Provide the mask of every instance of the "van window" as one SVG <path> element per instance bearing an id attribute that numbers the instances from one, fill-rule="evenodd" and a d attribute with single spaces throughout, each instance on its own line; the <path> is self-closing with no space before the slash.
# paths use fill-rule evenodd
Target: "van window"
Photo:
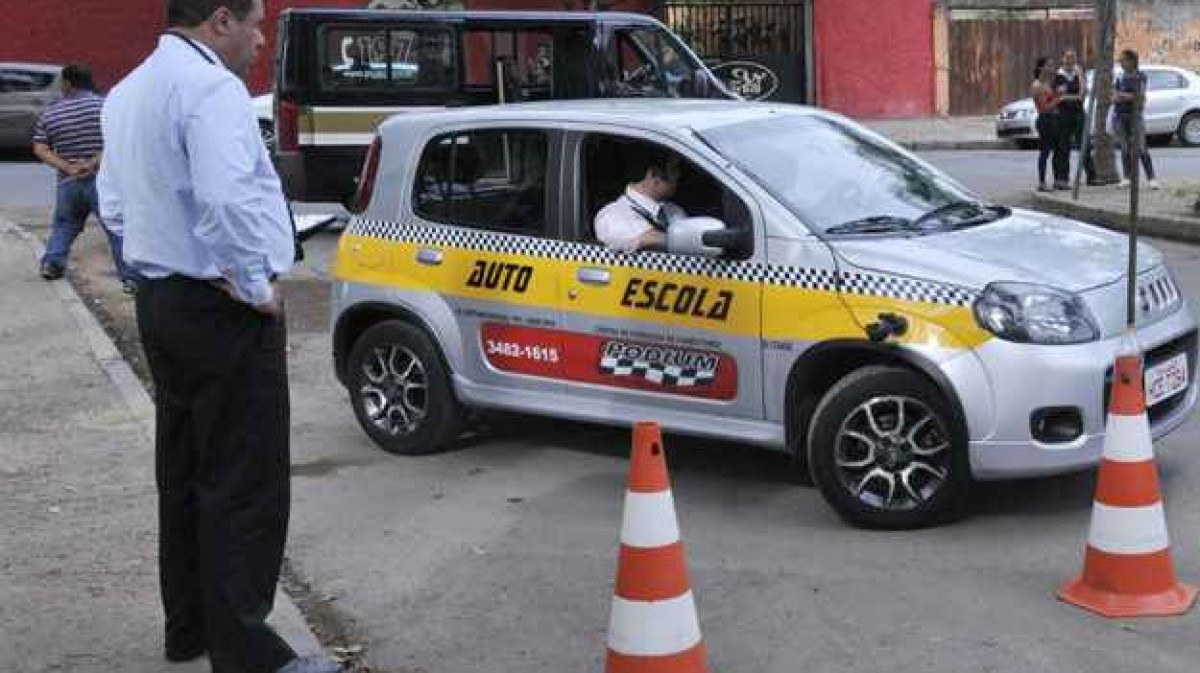
<path id="1" fill-rule="evenodd" d="M 498 72 L 503 71 L 505 84 L 505 102 L 550 99 L 552 94 L 554 43 L 552 31 L 539 29 L 518 29 L 514 30 L 466 30 L 463 35 L 463 60 L 466 71 L 464 81 L 466 89 L 494 96 Z"/>
<path id="2" fill-rule="evenodd" d="M 609 67 L 615 69 L 616 92 L 618 96 L 633 97 L 687 97 L 695 94 L 695 81 L 696 74 L 688 64 L 690 60 L 680 49 L 677 43 L 660 29 L 638 28 L 617 30 L 614 34 L 615 48 L 612 52 L 615 63 L 609 63 Z"/>
<path id="3" fill-rule="evenodd" d="M 330 27 L 324 30 L 321 55 L 322 88 L 329 90 L 363 90 L 430 89 L 447 90 L 456 87 L 456 76 L 452 34 L 445 29 L 416 27 L 409 28 L 373 29 L 357 27 Z"/>
<path id="4" fill-rule="evenodd" d="M 540 236 L 546 230 L 546 180 L 549 143 L 545 132 L 525 130 L 489 130 L 449 134 L 434 138 L 424 149 L 414 185 L 414 212 L 425 219 L 454 225 Z"/>

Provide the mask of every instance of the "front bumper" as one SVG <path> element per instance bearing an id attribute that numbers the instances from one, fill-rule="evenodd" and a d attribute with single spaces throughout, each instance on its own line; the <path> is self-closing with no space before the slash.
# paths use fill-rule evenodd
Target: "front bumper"
<path id="1" fill-rule="evenodd" d="M 1018 478 L 1048 475 L 1086 469 L 1098 463 L 1103 445 L 1112 364 L 1122 348 L 1123 337 L 1117 336 L 1102 341 L 1074 346 L 1036 346 L 993 339 L 977 351 L 989 378 L 994 413 L 986 416 L 990 421 L 989 429 L 972 427 L 969 454 L 973 475 L 980 480 Z M 1138 342 L 1147 365 L 1153 365 L 1179 353 L 1188 353 L 1189 387 L 1148 410 L 1152 434 L 1157 440 L 1185 422 L 1197 400 L 1196 370 L 1197 358 L 1196 322 L 1185 306 L 1164 320 L 1138 330 Z M 1074 407 L 1082 417 L 1083 433 L 1073 441 L 1050 444 L 1034 439 L 1030 417 L 1036 410 L 1052 407 Z"/>

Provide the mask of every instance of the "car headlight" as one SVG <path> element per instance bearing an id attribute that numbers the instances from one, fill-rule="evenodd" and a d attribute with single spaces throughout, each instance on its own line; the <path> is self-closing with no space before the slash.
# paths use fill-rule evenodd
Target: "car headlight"
<path id="1" fill-rule="evenodd" d="M 1002 339 L 1015 342 L 1059 345 L 1089 342 L 1099 338 L 1099 331 L 1082 299 L 1073 293 L 1046 286 L 1033 284 L 1004 282 L 988 284 L 973 306 L 976 319 L 980 326 Z"/>

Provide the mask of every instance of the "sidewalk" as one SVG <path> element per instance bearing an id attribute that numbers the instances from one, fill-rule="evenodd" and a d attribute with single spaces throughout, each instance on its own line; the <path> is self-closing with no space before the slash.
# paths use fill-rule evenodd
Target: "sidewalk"
<path id="1" fill-rule="evenodd" d="M 1200 181 L 1192 180 L 1166 181 L 1162 190 L 1148 190 L 1144 185 L 1140 191 L 1138 229 L 1141 234 L 1192 243 L 1200 243 L 1200 216 L 1193 210 L 1200 190 Z M 1032 202 L 1035 209 L 1051 212 L 1119 231 L 1128 231 L 1130 199 L 1130 191 L 1115 186 L 1091 187 L 1085 185 L 1080 187 L 1080 198 L 1075 202 L 1071 191 L 1049 192 L 1033 192 Z"/>
<path id="2" fill-rule="evenodd" d="M 930 150 L 1015 149 L 1016 145 L 1012 141 L 998 139 L 995 133 L 995 118 L 991 116 L 967 117 L 949 117 L 933 116 L 924 118 L 892 120 L 860 120 L 863 124 L 911 150 L 919 151 Z"/>
<path id="3" fill-rule="evenodd" d="M 169 667 L 162 656 L 162 620 L 158 594 L 156 538 L 157 505 L 153 468 L 153 406 L 144 388 L 67 281 L 45 282 L 35 272 L 41 244 L 0 216 L 0 426 L 0 665 L 0 671 L 31 673 L 53 672 L 198 673 L 209 671 L 206 659 Z M 301 653 L 317 652 L 320 647 L 290 599 L 279 590 L 272 620 L 279 632 Z"/>

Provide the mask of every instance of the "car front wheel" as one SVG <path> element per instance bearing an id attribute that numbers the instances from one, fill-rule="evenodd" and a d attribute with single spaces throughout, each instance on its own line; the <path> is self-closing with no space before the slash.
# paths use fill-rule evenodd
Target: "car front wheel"
<path id="1" fill-rule="evenodd" d="M 943 395 L 931 382 L 914 371 L 896 367 L 870 366 L 848 374 L 828 391 L 815 410 L 809 433 L 808 456 L 813 479 L 827 501 L 839 515 L 855 525 L 872 528 L 898 529 L 917 528 L 947 521 L 962 513 L 971 481 L 963 436 Z"/>
<path id="2" fill-rule="evenodd" d="M 443 449 L 457 437 L 463 413 L 453 394 L 447 370 L 437 350 L 422 330 L 401 321 L 388 321 L 370 327 L 354 344 L 347 363 L 348 387 L 356 417 L 368 436 L 386 451 L 399 454 L 423 454 Z"/>

